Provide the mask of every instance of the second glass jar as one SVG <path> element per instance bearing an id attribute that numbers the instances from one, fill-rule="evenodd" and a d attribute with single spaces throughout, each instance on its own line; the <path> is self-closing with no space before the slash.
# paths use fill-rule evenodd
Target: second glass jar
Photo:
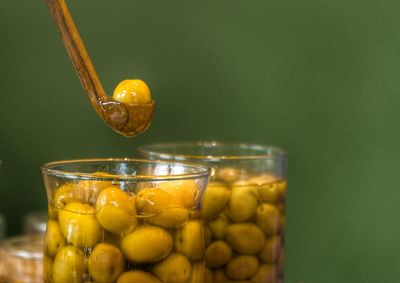
<path id="1" fill-rule="evenodd" d="M 239 281 L 257 283 L 283 283 L 284 267 L 285 216 L 285 204 L 287 184 L 287 154 L 283 149 L 271 146 L 248 144 L 209 142 L 195 142 L 193 143 L 162 143 L 145 145 L 139 148 L 139 152 L 143 157 L 156 160 L 172 160 L 206 164 L 212 169 L 211 179 L 203 198 L 201 210 L 201 216 L 206 224 L 205 232 L 206 236 L 206 275 L 205 282 L 232 282 Z"/>

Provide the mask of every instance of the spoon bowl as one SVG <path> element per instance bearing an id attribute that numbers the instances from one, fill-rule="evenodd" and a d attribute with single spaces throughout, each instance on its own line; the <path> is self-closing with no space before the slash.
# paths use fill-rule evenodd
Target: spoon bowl
<path id="1" fill-rule="evenodd" d="M 139 104 L 129 105 L 115 100 L 109 97 L 103 97 L 98 103 L 101 113 L 99 115 L 112 129 L 118 133 L 127 137 L 134 136 L 146 130 L 150 126 L 155 102 L 153 101 L 147 104 Z"/>

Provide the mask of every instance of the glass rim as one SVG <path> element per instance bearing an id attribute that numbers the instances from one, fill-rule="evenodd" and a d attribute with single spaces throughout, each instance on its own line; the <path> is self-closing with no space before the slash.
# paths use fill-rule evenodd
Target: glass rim
<path id="1" fill-rule="evenodd" d="M 287 159 L 287 151 L 280 147 L 272 145 L 267 145 L 248 143 L 230 142 L 208 141 L 198 141 L 196 142 L 170 142 L 150 143 L 138 147 L 138 152 L 148 157 L 154 157 L 162 160 L 166 159 L 184 160 L 188 159 L 212 161 L 223 160 L 247 160 L 268 159 L 272 160 L 281 159 Z M 248 154 L 242 155 L 238 154 L 234 155 L 212 154 L 207 155 L 195 154 L 189 154 L 171 153 L 161 150 L 173 147 L 183 147 L 185 146 L 190 146 L 207 149 L 207 147 L 212 148 L 219 147 L 229 147 L 238 149 L 242 148 L 247 149 L 251 149 L 263 151 L 263 153 L 257 154 Z M 269 151 L 273 151 L 270 153 L 265 153 Z"/>
<path id="2" fill-rule="evenodd" d="M 167 181 L 187 179 L 197 179 L 211 176 L 211 169 L 203 164 L 188 163 L 160 160 L 153 160 L 130 158 L 88 158 L 86 159 L 77 159 L 53 161 L 46 163 L 40 167 L 42 174 L 59 177 L 69 177 L 75 179 L 87 180 L 106 181 Z M 57 166 L 79 164 L 85 164 L 103 163 L 129 163 L 152 164 L 177 165 L 182 167 L 195 169 L 196 173 L 188 173 L 164 175 L 113 175 L 111 174 L 106 176 L 98 175 L 93 175 L 93 173 L 88 173 L 69 171 L 51 168 Z"/>
<path id="3" fill-rule="evenodd" d="M 9 255 L 16 256 L 20 258 L 25 259 L 41 260 L 43 257 L 42 247 L 43 243 L 43 235 L 39 233 L 32 234 L 20 235 L 16 236 L 6 239 L 0 244 L 0 248 L 1 248 Z M 25 246 L 31 244 L 38 249 L 27 249 Z"/>

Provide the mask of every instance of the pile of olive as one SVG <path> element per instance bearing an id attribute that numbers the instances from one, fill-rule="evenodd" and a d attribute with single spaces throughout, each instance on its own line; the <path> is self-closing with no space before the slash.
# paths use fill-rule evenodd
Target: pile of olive
<path id="1" fill-rule="evenodd" d="M 232 169 L 226 169 L 214 171 L 213 182 L 208 185 L 202 204 L 202 216 L 206 223 L 205 233 L 206 237 L 206 277 L 205 282 L 209 283 L 232 282 L 270 283 L 283 282 L 283 256 L 284 234 L 286 182 L 270 174 L 254 175 Z"/>
<path id="2" fill-rule="evenodd" d="M 205 271 L 205 239 L 203 222 L 199 220 L 198 202 L 200 197 L 198 185 L 192 180 L 169 181 L 144 185 L 132 189 L 123 183 L 94 180 L 82 180 L 74 183 L 65 183 L 58 186 L 50 198 L 54 202 L 49 205 L 49 216 L 45 244 L 45 282 L 64 283 L 96 282 L 101 283 L 132 283 L 136 282 L 145 283 L 167 282 L 180 283 L 203 283 Z M 103 175 L 106 173 L 94 173 L 94 175 Z"/>

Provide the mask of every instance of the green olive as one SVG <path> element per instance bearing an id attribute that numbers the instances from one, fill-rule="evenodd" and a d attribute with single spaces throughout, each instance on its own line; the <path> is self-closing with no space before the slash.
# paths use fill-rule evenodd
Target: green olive
<path id="1" fill-rule="evenodd" d="M 220 214 L 224 209 L 228 201 L 230 194 L 230 190 L 225 186 L 220 184 L 214 183 L 216 184 L 209 184 L 204 194 L 202 204 L 201 211 L 203 218 L 209 220 L 214 218 Z"/>
<path id="2" fill-rule="evenodd" d="M 250 282 L 253 283 L 275 283 L 277 279 L 277 269 L 275 265 L 267 264 L 262 264 L 254 275 L 251 277 Z"/>
<path id="3" fill-rule="evenodd" d="M 244 222 L 249 220 L 255 212 L 258 205 L 258 201 L 257 194 L 255 190 L 254 186 L 247 186 L 242 183 L 244 182 L 239 182 L 232 188 L 232 192 L 228 204 L 227 215 L 228 213 L 229 218 L 236 222 Z"/>
<path id="4" fill-rule="evenodd" d="M 255 225 L 251 223 L 236 223 L 228 226 L 225 231 L 225 240 L 233 249 L 242 254 L 246 254 L 251 255 L 260 252 L 265 243 L 264 235 L 260 228 Z"/>
<path id="5" fill-rule="evenodd" d="M 248 181 L 251 184 L 256 186 L 257 188 L 258 195 L 263 202 L 267 202 L 274 203 L 278 202 L 279 198 L 279 192 L 277 184 L 277 182 L 278 178 L 270 174 L 262 174 L 264 175 L 260 175 L 249 178 Z"/>
<path id="6" fill-rule="evenodd" d="M 263 202 L 275 203 L 278 202 L 279 198 L 279 194 L 278 187 L 277 188 L 276 184 L 266 184 L 258 187 L 258 193 L 260 197 Z"/>
<path id="7" fill-rule="evenodd" d="M 162 282 L 187 283 L 188 283 L 191 277 L 192 273 L 192 268 L 190 263 L 188 259 L 184 256 L 178 253 L 171 253 L 168 257 L 153 266 L 152 271 Z"/>
<path id="8" fill-rule="evenodd" d="M 162 283 L 161 281 L 150 273 L 144 271 L 138 270 L 135 270 L 131 271 L 125 272 L 118 277 L 117 283 Z"/>
<path id="9" fill-rule="evenodd" d="M 116 247 L 112 245 L 104 243 L 97 244 L 92 251 L 89 258 L 88 267 L 91 278 L 95 280 L 95 282 L 99 283 L 103 283 L 114 282 L 122 272 L 124 268 L 124 259 L 122 254 L 120 250 Z"/>
<path id="10" fill-rule="evenodd" d="M 171 252 L 173 245 L 173 240 L 171 235 L 167 231 L 162 228 L 157 226 L 148 225 L 144 225 L 138 227 L 130 233 L 124 236 L 121 243 L 121 248 L 124 255 L 127 259 L 133 262 L 138 263 L 149 263 L 156 262 L 164 258 Z"/>
<path id="11" fill-rule="evenodd" d="M 205 250 L 204 234 L 203 223 L 199 221 L 193 220 L 187 222 L 184 226 L 177 230 L 174 236 L 174 242 L 176 251 L 184 255 L 191 260 L 197 261 L 203 259 Z"/>
<path id="12" fill-rule="evenodd" d="M 58 252 L 54 260 L 52 268 L 52 278 L 54 283 L 79 283 L 83 281 L 84 263 L 84 256 L 83 252 L 79 249 L 73 246 L 65 246 Z"/>
<path id="13" fill-rule="evenodd" d="M 135 198 L 122 191 L 116 186 L 112 186 L 106 188 L 101 191 L 97 199 L 96 204 L 96 217 L 101 226 L 106 230 L 113 233 L 117 234 L 128 233 L 134 229 L 137 225 L 137 215 L 136 211 Z"/>
<path id="14" fill-rule="evenodd" d="M 226 264 L 232 257 L 233 253 L 231 247 L 225 242 L 221 240 L 220 240 L 212 242 L 212 243 L 207 247 L 205 255 L 206 255 L 206 263 L 207 267 L 214 268 L 220 267 Z"/>
<path id="15" fill-rule="evenodd" d="M 207 225 L 212 235 L 215 239 L 223 239 L 224 237 L 226 227 L 230 224 L 230 222 L 228 218 L 224 216 L 221 215 L 216 218 L 210 221 L 209 221 Z"/>
<path id="16" fill-rule="evenodd" d="M 68 242 L 81 247 L 92 247 L 100 240 L 101 234 L 101 228 L 96 219 L 94 215 L 94 211 L 93 207 L 87 204 L 83 204 L 78 202 L 73 202 L 66 205 L 64 209 L 59 211 L 59 225 L 62 233 Z"/>
<path id="17" fill-rule="evenodd" d="M 47 225 L 45 241 L 46 245 L 46 252 L 49 256 L 53 257 L 56 255 L 59 250 L 65 246 L 65 239 L 61 231 L 57 222 L 53 220 L 48 220 Z"/>
<path id="18" fill-rule="evenodd" d="M 263 231 L 266 236 L 270 236 L 274 235 L 279 231 L 280 219 L 280 215 L 278 210 L 274 205 L 265 203 L 258 207 L 255 216 L 255 222 L 259 228 Z"/>
<path id="19" fill-rule="evenodd" d="M 226 267 L 225 272 L 228 278 L 232 280 L 244 280 L 248 279 L 256 273 L 258 269 L 259 265 L 258 259 L 254 256 L 246 255 L 240 255 L 233 258 L 227 263 Z"/>
<path id="20" fill-rule="evenodd" d="M 260 259 L 265 263 L 276 263 L 277 260 L 279 255 L 282 248 L 282 241 L 280 235 L 275 235 L 277 236 L 273 236 L 266 239 L 265 244 L 261 251 L 259 255 Z"/>

